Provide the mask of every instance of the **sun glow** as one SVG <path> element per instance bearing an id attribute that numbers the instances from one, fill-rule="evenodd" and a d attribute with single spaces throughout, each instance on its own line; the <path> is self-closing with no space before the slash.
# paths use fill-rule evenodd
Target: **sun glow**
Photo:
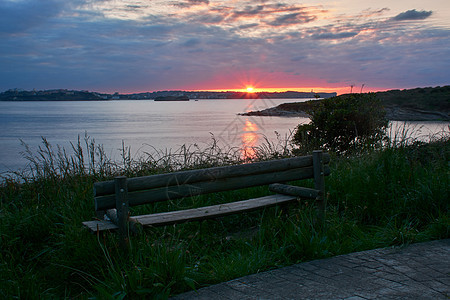
<path id="1" fill-rule="evenodd" d="M 318 93 L 323 92 L 338 92 L 336 94 L 349 93 L 350 87 L 346 86 L 338 87 L 322 87 L 318 86 L 308 87 L 275 87 L 277 88 L 271 87 L 255 87 L 255 85 L 246 85 L 244 84 L 242 88 L 226 88 L 226 87 L 219 89 L 189 89 L 189 91 L 199 91 L 222 92 L 237 92 L 253 94 L 266 92 L 271 93 L 278 93 L 290 91 L 305 92 L 311 92 L 311 90 Z M 364 86 L 364 91 L 374 91 L 377 89 L 370 89 Z"/>

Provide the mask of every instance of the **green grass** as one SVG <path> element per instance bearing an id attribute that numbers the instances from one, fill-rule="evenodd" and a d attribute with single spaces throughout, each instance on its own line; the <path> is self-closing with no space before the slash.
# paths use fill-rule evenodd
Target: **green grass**
<path id="1" fill-rule="evenodd" d="M 449 159 L 450 145 L 448 136 L 428 144 L 418 143 L 389 145 L 383 150 L 352 157 L 332 157 L 331 174 L 326 180 L 328 206 L 325 225 L 321 228 L 314 226 L 315 210 L 312 203 L 304 202 L 206 221 L 146 229 L 142 235 L 131 237 L 129 255 L 121 252 L 116 234 L 91 235 L 80 223 L 94 217 L 92 187 L 94 181 L 111 178 L 118 173 L 132 176 L 242 162 L 239 151 L 219 147 L 214 143 L 206 149 L 184 147 L 174 152 L 158 152 L 136 159 L 131 158 L 125 146 L 120 163 L 111 162 L 93 140 L 87 137 L 73 146 L 75 154 L 70 156 L 62 149 L 54 149 L 44 139 L 41 149 L 34 154 L 30 149 L 27 153 L 31 170 L 5 177 L 0 189 L 0 297 L 5 299 L 64 298 L 146 298 L 165 299 L 170 295 L 245 275 L 304 261 L 379 247 L 399 245 L 449 237 L 450 219 L 448 208 L 449 190 Z M 155 208 L 137 208 L 134 213 L 191 207 L 264 195 L 268 193 L 266 186 L 250 189 L 213 194 L 160 204 Z M 257 159 L 267 159 L 288 156 L 290 151 L 269 144 L 259 150 Z M 312 186 L 312 180 L 295 183 Z"/>

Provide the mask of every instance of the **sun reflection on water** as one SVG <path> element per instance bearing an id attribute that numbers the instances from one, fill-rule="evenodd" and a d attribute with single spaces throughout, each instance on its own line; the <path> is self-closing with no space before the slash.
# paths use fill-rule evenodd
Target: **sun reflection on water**
<path id="1" fill-rule="evenodd" d="M 241 150 L 241 156 L 244 161 L 248 161 L 252 159 L 256 156 L 256 153 L 255 148 L 258 142 L 259 137 L 257 131 L 259 130 L 258 126 L 254 123 L 250 122 L 247 118 L 245 124 L 243 128 L 243 132 L 241 136 L 242 145 Z"/>

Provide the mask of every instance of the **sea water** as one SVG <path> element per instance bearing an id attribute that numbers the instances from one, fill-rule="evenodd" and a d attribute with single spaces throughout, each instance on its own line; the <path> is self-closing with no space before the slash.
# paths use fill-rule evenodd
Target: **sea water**
<path id="1" fill-rule="evenodd" d="M 55 147 L 59 145 L 70 151 L 71 143 L 76 144 L 79 136 L 82 140 L 86 134 L 95 140 L 96 144 L 103 145 L 107 155 L 113 159 L 119 159 L 123 145 L 130 148 L 133 156 L 156 150 L 177 150 L 183 145 L 196 145 L 201 148 L 207 147 L 215 139 L 222 147 L 247 147 L 256 146 L 268 139 L 275 142 L 278 137 L 283 138 L 290 134 L 298 124 L 309 122 L 308 118 L 301 118 L 240 116 L 239 113 L 269 108 L 287 102 L 301 102 L 309 99 L 202 99 L 189 101 L 157 102 L 150 100 L 84 101 L 68 101 L 10 102 L 0 102 L 0 173 L 22 169 L 26 166 L 27 160 L 22 156 L 25 148 L 20 141 L 24 141 L 34 152 L 42 143 L 42 137 Z"/>
<path id="2" fill-rule="evenodd" d="M 156 151 L 175 151 L 182 146 L 196 145 L 200 148 L 207 148 L 215 140 L 220 147 L 237 147 L 243 149 L 249 149 L 269 141 L 276 144 L 291 136 L 297 125 L 310 122 L 308 118 L 295 117 L 243 116 L 238 114 L 250 111 L 261 110 L 289 102 L 302 102 L 310 99 L 202 99 L 190 101 L 156 102 L 149 100 L 85 101 L 0 102 L 0 174 L 25 168 L 28 164 L 23 154 L 25 148 L 20 141 L 27 144 L 35 154 L 44 137 L 56 149 L 57 145 L 62 146 L 71 154 L 71 143 L 76 144 L 79 136 L 83 142 L 85 135 L 95 139 L 96 144 L 104 145 L 105 151 L 109 158 L 118 161 L 123 147 L 127 147 L 133 157 Z M 388 131 L 393 137 L 402 138 L 404 134 L 412 138 L 427 139 L 430 135 L 449 134 L 449 122 L 391 122 L 392 129 Z"/>

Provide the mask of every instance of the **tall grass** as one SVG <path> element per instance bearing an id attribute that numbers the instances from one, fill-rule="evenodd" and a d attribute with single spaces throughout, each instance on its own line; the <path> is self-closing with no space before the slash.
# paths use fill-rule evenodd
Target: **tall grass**
<path id="1" fill-rule="evenodd" d="M 366 249 L 449 237 L 450 220 L 448 211 L 449 187 L 449 139 L 448 134 L 429 143 L 414 141 L 387 144 L 383 150 L 370 152 L 356 157 L 332 157 L 331 176 L 326 179 L 328 207 L 325 227 L 319 229 L 314 226 L 315 209 L 312 202 L 301 202 L 284 207 L 277 207 L 213 220 L 146 229 L 142 234 L 131 238 L 129 255 L 122 254 L 115 233 L 92 235 L 81 226 L 81 222 L 93 218 L 92 182 L 107 179 L 119 174 L 135 176 L 187 169 L 249 162 L 240 149 L 222 147 L 213 139 L 209 147 L 202 149 L 195 145 L 172 150 L 160 151 L 154 149 L 137 158 L 131 156 L 131 150 L 124 145 L 119 163 L 108 159 L 103 148 L 87 135 L 78 140 L 69 151 L 58 146 L 54 147 L 44 139 L 40 148 L 34 152 L 24 144 L 24 154 L 29 162 L 27 169 L 3 177 L 0 189 L 0 297 L 25 299 L 44 298 L 162 298 L 191 289 L 249 274 L 298 262 Z M 201 196 L 161 204 L 156 209 L 176 209 L 260 196 L 268 193 L 266 186 Z M 256 149 L 253 159 L 260 160 L 289 156 L 292 150 L 288 144 L 272 144 L 268 143 Z M 139 213 L 154 208 L 144 207 L 135 210 Z M 313 181 L 297 182 L 312 187 Z"/>

